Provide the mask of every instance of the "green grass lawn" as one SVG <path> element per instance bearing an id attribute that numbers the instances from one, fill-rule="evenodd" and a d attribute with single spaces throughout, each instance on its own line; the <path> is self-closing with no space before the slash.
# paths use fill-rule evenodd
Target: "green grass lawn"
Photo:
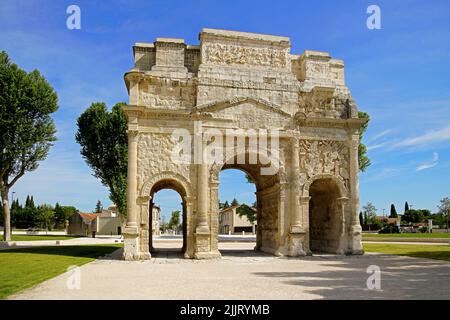
<path id="1" fill-rule="evenodd" d="M 405 244 L 380 244 L 366 243 L 363 245 L 366 252 L 374 252 L 392 254 L 414 257 L 423 258 L 442 260 L 446 261 L 450 261 L 450 246 L 444 245 L 427 245 Z"/>
<path id="2" fill-rule="evenodd" d="M 450 238 L 450 233 L 411 233 L 391 234 L 364 234 L 363 232 L 363 240 L 371 238 L 401 238 Z"/>
<path id="3" fill-rule="evenodd" d="M 3 299 L 10 295 L 35 285 L 65 272 L 69 266 L 76 265 L 80 266 L 94 260 L 99 257 L 112 252 L 122 246 L 122 244 L 110 244 L 106 245 L 66 246 L 42 247 L 15 249 L 0 250 L 0 299 Z"/>
<path id="4" fill-rule="evenodd" d="M 75 236 L 55 235 L 12 235 L 12 237 L 11 241 L 28 241 L 49 240 L 67 240 L 71 239 L 76 238 Z M 0 237 L 1 241 L 3 241 L 3 236 Z"/>

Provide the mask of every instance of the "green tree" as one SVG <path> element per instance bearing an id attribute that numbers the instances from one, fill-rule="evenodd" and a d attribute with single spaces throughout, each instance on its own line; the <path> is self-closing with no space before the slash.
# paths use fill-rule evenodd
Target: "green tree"
<path id="1" fill-rule="evenodd" d="M 71 206 L 62 206 L 58 203 L 56 203 L 54 210 L 54 220 L 57 226 L 62 227 L 60 226 L 66 227 L 67 224 L 70 217 L 78 211 L 75 207 Z"/>
<path id="2" fill-rule="evenodd" d="M 243 204 L 239 206 L 236 211 L 240 217 L 245 216 L 251 223 L 255 222 L 257 218 L 256 215 L 257 214 L 255 209 L 245 204 Z"/>
<path id="3" fill-rule="evenodd" d="M 440 200 L 440 205 L 438 205 L 439 214 L 443 216 L 442 217 L 445 222 L 447 230 L 447 234 L 449 231 L 449 226 L 450 208 L 450 198 L 446 197 Z"/>
<path id="4" fill-rule="evenodd" d="M 103 208 L 102 204 L 100 200 L 98 200 L 96 204 L 95 213 L 101 213 L 103 209 Z"/>
<path id="5" fill-rule="evenodd" d="M 363 214 L 360 210 L 359 217 L 360 225 L 363 226 L 364 225 L 364 221 Z"/>
<path id="6" fill-rule="evenodd" d="M 6 52 L 2 51 L 0 57 L 0 189 L 3 205 L 4 225 L 4 241 L 11 241 L 11 215 L 9 205 L 9 192 L 12 186 L 27 172 L 37 169 L 40 161 L 45 159 L 52 144 L 56 139 L 56 128 L 50 115 L 58 109 L 57 96 L 54 90 L 36 69 L 28 73 L 11 62 Z"/>
<path id="7" fill-rule="evenodd" d="M 95 177 L 99 178 L 103 185 L 108 186 L 110 199 L 117 205 L 120 213 L 126 215 L 127 163 L 128 152 L 127 147 L 128 143 L 127 132 L 127 122 L 122 107 L 126 103 L 117 103 L 109 113 L 104 103 L 93 103 L 88 109 L 81 114 L 77 121 L 78 129 L 76 136 L 76 141 L 81 145 L 81 154 L 89 166 L 93 169 Z"/>
<path id="8" fill-rule="evenodd" d="M 398 215 L 394 204 L 391 204 L 390 210 L 390 214 L 389 218 L 398 218 Z"/>
<path id="9" fill-rule="evenodd" d="M 34 209 L 35 207 L 34 199 L 32 195 L 30 198 L 30 207 Z"/>
<path id="10" fill-rule="evenodd" d="M 231 204 L 231 206 L 238 206 L 239 204 L 238 200 L 235 198 L 234 198 Z"/>
<path id="11" fill-rule="evenodd" d="M 371 165 L 371 162 L 367 155 L 367 150 L 366 146 L 362 142 L 363 136 L 367 129 L 369 124 L 370 118 L 369 114 L 365 112 L 359 111 L 358 113 L 358 117 L 366 120 L 361 127 L 359 134 L 359 145 L 358 152 L 359 170 L 363 172 Z"/>
<path id="12" fill-rule="evenodd" d="M 224 206 L 224 208 L 229 208 L 230 206 L 228 202 L 229 201 L 225 201 Z"/>
<path id="13" fill-rule="evenodd" d="M 363 209 L 365 224 L 368 228 L 370 232 L 371 228 L 372 227 L 379 227 L 379 221 L 377 218 L 377 211 L 374 205 L 370 202 L 368 202 L 363 208 Z"/>
<path id="14" fill-rule="evenodd" d="M 408 202 L 406 200 L 405 204 L 404 213 L 405 213 L 410 210 Z"/>
<path id="15" fill-rule="evenodd" d="M 171 217 L 168 223 L 168 228 L 171 229 L 178 229 L 180 225 L 180 211 L 174 211 L 171 213 Z"/>
<path id="16" fill-rule="evenodd" d="M 52 221 L 54 220 L 54 210 L 50 205 L 44 204 L 45 205 L 40 205 L 37 209 L 37 222 L 39 223 L 40 227 L 46 230 L 47 230 L 51 229 L 52 225 Z"/>
<path id="17" fill-rule="evenodd" d="M 418 210 L 410 209 L 405 212 L 406 213 L 402 216 L 402 220 L 409 223 L 419 223 L 423 221 L 424 219 L 424 214 L 422 210 Z"/>
<path id="18" fill-rule="evenodd" d="M 29 208 L 30 206 L 30 197 L 28 194 L 25 202 L 25 208 Z"/>

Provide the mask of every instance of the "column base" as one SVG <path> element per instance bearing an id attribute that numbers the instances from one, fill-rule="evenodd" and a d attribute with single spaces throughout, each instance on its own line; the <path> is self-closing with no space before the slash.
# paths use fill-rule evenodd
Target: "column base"
<path id="1" fill-rule="evenodd" d="M 194 253 L 194 258 L 197 259 L 202 260 L 213 259 L 217 259 L 221 258 L 221 255 L 219 251 L 211 251 L 209 252 L 198 252 Z"/>
<path id="2" fill-rule="evenodd" d="M 138 227 L 132 226 L 126 226 L 123 233 L 124 243 L 124 252 L 122 258 L 124 260 L 131 261 L 140 260 L 139 243 L 139 234 Z"/>
<path id="3" fill-rule="evenodd" d="M 349 254 L 354 255 L 362 255 L 364 254 L 364 250 L 362 244 L 361 226 L 359 225 L 353 225 L 350 230 L 350 247 Z"/>
<path id="4" fill-rule="evenodd" d="M 289 236 L 288 256 L 293 257 L 306 256 L 307 254 L 304 250 L 303 241 L 304 233 L 291 233 Z"/>

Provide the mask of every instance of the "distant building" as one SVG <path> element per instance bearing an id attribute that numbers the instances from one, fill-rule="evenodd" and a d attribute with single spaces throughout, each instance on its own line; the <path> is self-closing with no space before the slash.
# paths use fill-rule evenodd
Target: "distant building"
<path id="1" fill-rule="evenodd" d="M 121 235 L 123 228 L 124 220 L 118 211 L 116 206 L 114 205 L 109 206 L 107 210 L 104 210 L 100 213 L 79 213 L 72 215 L 69 221 L 69 225 L 67 231 L 67 233 L 71 235 L 88 236 L 92 236 L 94 231 L 96 235 Z"/>
<path id="2" fill-rule="evenodd" d="M 237 213 L 237 209 L 241 206 L 240 205 L 236 206 L 233 206 L 226 208 L 219 212 L 219 234 L 241 234 L 244 232 L 246 233 L 255 234 L 256 230 L 256 223 L 250 222 L 246 216 L 241 216 Z"/>
<path id="3" fill-rule="evenodd" d="M 93 231 L 97 231 L 97 215 L 92 213 L 83 213 L 79 212 L 72 215 L 69 219 L 69 223 L 67 233 L 71 235 L 86 236 L 91 236 Z"/>
<path id="4" fill-rule="evenodd" d="M 161 234 L 160 227 L 160 208 L 159 206 L 154 204 L 152 207 L 152 235 L 159 235 Z"/>

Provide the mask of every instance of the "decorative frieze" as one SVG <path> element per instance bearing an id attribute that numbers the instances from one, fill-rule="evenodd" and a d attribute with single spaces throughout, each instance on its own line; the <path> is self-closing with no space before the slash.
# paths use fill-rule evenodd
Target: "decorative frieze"
<path id="1" fill-rule="evenodd" d="M 268 47 L 251 47 L 242 45 L 211 43 L 206 48 L 206 57 L 205 62 L 213 64 L 235 65 L 250 66 L 260 66 L 276 68 L 285 68 L 287 61 L 287 51 Z"/>

